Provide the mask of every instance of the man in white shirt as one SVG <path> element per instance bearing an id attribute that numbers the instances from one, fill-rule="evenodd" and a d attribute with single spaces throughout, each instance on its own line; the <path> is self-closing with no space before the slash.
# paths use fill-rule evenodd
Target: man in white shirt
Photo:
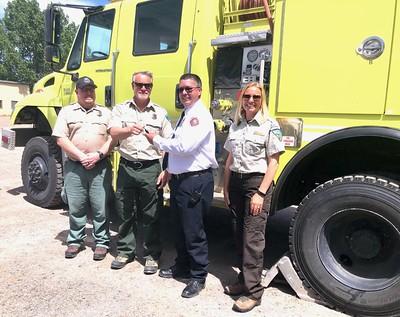
<path id="1" fill-rule="evenodd" d="M 208 245 L 203 222 L 203 216 L 207 211 L 213 198 L 214 183 L 212 169 L 217 167 L 217 162 L 215 158 L 215 136 L 213 120 L 209 111 L 200 100 L 202 89 L 201 79 L 196 74 L 183 74 L 179 82 L 179 97 L 185 108 L 175 130 L 173 138 L 164 138 L 154 132 L 146 133 L 148 140 L 161 150 L 168 153 L 168 160 L 166 177 L 170 177 L 171 201 L 171 210 L 175 218 L 176 229 L 175 244 L 177 252 L 177 257 L 173 266 L 167 269 L 161 269 L 159 275 L 165 278 L 190 277 L 190 281 L 182 293 L 182 297 L 189 298 L 197 296 L 204 287 L 207 275 L 208 263 Z"/>

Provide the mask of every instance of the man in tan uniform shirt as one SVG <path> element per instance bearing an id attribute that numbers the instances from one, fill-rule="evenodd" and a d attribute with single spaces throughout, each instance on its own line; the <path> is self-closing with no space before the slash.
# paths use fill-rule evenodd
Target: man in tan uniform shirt
<path id="1" fill-rule="evenodd" d="M 111 265 L 111 269 L 120 269 L 135 258 L 138 213 L 142 213 L 143 235 L 143 247 L 145 260 L 144 274 L 153 274 L 157 272 L 159 259 L 161 252 L 161 246 L 159 228 L 159 211 L 163 193 L 159 191 L 165 184 L 163 175 L 161 171 L 160 160 L 162 153 L 150 143 L 144 135 L 144 130 L 152 131 L 164 137 L 170 137 L 173 131 L 165 109 L 150 101 L 150 96 L 153 85 L 153 77 L 151 73 L 145 71 L 134 73 L 132 77 L 133 99 L 129 100 L 114 107 L 110 124 L 110 133 L 112 137 L 120 142 L 119 149 L 121 156 L 118 173 L 116 196 L 116 208 L 121 220 L 121 224 L 119 228 L 119 236 L 117 247 L 118 254 Z"/>
<path id="2" fill-rule="evenodd" d="M 110 197 L 112 180 L 111 164 L 106 158 L 112 147 L 112 140 L 107 131 L 108 124 L 111 117 L 111 111 L 107 108 L 96 105 L 95 100 L 96 96 L 95 91 L 97 87 L 89 77 L 82 77 L 77 81 L 76 86 L 77 103 L 64 107 L 59 114 L 52 135 L 57 137 L 57 143 L 68 157 L 64 167 L 64 190 L 68 201 L 70 229 L 67 241 L 68 247 L 65 253 L 65 258 L 74 258 L 83 248 L 83 242 L 86 236 L 85 232 L 87 211 L 91 207 L 93 218 L 93 235 L 96 244 L 93 259 L 98 260 L 104 259 L 108 250 L 110 241 L 108 223 L 108 206 Z"/>

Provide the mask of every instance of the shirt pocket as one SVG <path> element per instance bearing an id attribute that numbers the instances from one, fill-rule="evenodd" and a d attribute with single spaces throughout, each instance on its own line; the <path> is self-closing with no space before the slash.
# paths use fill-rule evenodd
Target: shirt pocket
<path id="1" fill-rule="evenodd" d="M 227 146 L 226 145 L 227 150 L 231 150 L 230 151 L 234 157 L 239 156 L 242 151 L 242 141 L 239 137 L 238 135 L 232 134 L 228 136 L 226 144 Z"/>
<path id="2" fill-rule="evenodd" d="M 95 134 L 100 135 L 106 135 L 107 133 L 108 119 L 104 116 L 100 117 L 97 117 L 96 120 L 91 120 L 91 129 Z"/>
<path id="3" fill-rule="evenodd" d="M 68 131 L 71 131 L 69 132 L 73 133 L 77 131 L 83 127 L 84 122 L 76 118 L 69 118 L 71 119 L 67 119 L 67 123 Z"/>
<path id="4" fill-rule="evenodd" d="M 265 153 L 265 138 L 262 136 L 254 135 L 250 135 L 252 136 L 247 137 L 245 141 L 244 148 L 245 153 L 249 155 L 259 155 L 263 153 Z"/>

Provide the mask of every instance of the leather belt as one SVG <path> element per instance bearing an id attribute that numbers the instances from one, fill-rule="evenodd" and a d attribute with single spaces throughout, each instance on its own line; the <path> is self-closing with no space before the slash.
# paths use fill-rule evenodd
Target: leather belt
<path id="1" fill-rule="evenodd" d="M 141 169 L 149 167 L 157 163 L 159 163 L 159 159 L 151 160 L 133 161 L 128 160 L 122 157 L 121 156 L 120 161 L 125 165 L 131 167 L 134 169 Z"/>
<path id="2" fill-rule="evenodd" d="M 192 176 L 199 176 L 206 173 L 213 171 L 211 170 L 213 169 L 209 168 L 207 169 L 196 171 L 187 172 L 179 174 L 172 174 L 172 178 L 179 179 L 183 179 Z"/>
<path id="3" fill-rule="evenodd" d="M 246 173 L 232 172 L 234 171 L 231 172 L 232 176 L 233 176 L 240 179 L 247 179 L 256 176 L 263 176 L 266 174 L 258 172 Z"/>

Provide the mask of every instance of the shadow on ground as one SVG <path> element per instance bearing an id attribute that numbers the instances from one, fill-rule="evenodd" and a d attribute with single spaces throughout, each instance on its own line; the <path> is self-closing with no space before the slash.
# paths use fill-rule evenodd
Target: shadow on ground
<path id="1" fill-rule="evenodd" d="M 218 278 L 222 286 L 235 282 L 237 278 L 237 272 L 235 269 L 237 265 L 237 260 L 233 234 L 232 219 L 228 210 L 217 208 L 213 208 L 208 214 L 205 220 L 206 231 L 209 243 L 209 273 Z M 265 267 L 268 268 L 277 262 L 288 250 L 288 232 L 290 221 L 294 211 L 290 209 L 285 209 L 276 215 L 269 218 L 267 228 L 267 235 L 265 253 Z M 172 232 L 173 224 L 171 220 L 169 207 L 162 208 L 160 220 L 161 238 L 163 248 L 163 252 L 160 261 L 160 268 L 166 268 L 174 264 L 175 254 Z M 117 256 L 116 247 L 118 227 L 118 219 L 114 214 L 111 218 L 110 226 L 111 234 L 110 255 Z M 142 265 L 144 265 L 143 251 L 142 246 L 142 230 L 139 219 L 136 260 Z M 272 285 L 277 288 L 286 293 L 293 294 L 293 292 L 279 274 Z M 66 218 L 65 227 L 67 229 L 58 233 L 55 238 L 64 246 L 68 233 L 68 221 Z M 94 249 L 95 245 L 92 235 L 92 228 L 86 228 L 87 237 L 85 243 L 86 248 Z M 68 216 L 68 210 L 60 212 L 60 215 Z M 90 212 L 88 218 L 88 224 L 92 223 Z"/>

